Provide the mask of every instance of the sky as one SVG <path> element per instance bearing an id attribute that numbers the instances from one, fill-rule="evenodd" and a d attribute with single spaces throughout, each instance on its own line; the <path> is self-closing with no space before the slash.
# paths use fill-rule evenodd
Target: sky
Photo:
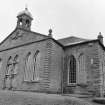
<path id="1" fill-rule="evenodd" d="M 28 9 L 31 13 L 34 19 L 32 22 L 32 31 L 34 31 L 43 34 L 48 35 L 48 30 L 51 28 L 53 31 L 53 37 L 56 39 L 60 39 L 66 37 L 74 36 L 82 38 L 91 39 L 96 39 L 99 32 L 101 32 L 104 38 L 105 36 L 105 0 L 1 0 L 0 5 L 0 42 L 8 36 L 16 27 L 17 21 L 17 17 L 16 19 L 17 14 L 25 9 L 25 5 L 29 6 L 28 7 Z M 104 39 L 104 44 L 105 42 L 105 37 Z"/>

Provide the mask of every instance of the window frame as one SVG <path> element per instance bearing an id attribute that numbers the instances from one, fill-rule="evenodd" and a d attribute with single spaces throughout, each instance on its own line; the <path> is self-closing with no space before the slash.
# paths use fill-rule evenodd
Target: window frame
<path id="1" fill-rule="evenodd" d="M 34 80 L 33 76 L 34 78 L 34 74 L 33 72 L 31 80 L 26 80 L 25 73 L 25 67 L 24 69 L 24 80 L 23 81 L 27 83 L 39 83 L 40 79 L 40 77 L 38 76 L 39 79 L 35 78 Z M 34 56 L 36 60 L 37 55 L 41 52 L 38 50 L 37 49 L 34 53 L 34 54 L 30 52 L 29 52 L 26 54 L 25 63 L 27 59 L 28 60 L 30 55 L 32 56 L 32 60 L 33 62 L 34 63 Z M 34 65 L 34 64 L 32 66 L 33 69 Z M 31 55 L 31 54 L 32 54 L 33 55 Z"/>
<path id="2" fill-rule="evenodd" d="M 35 58 L 35 61 L 37 64 L 36 59 L 38 55 L 39 53 L 40 55 L 40 51 L 38 50 L 36 50 L 33 56 L 33 62 Z M 34 78 L 34 73 L 40 72 L 37 70 L 35 70 L 33 74 L 33 80 L 31 81 L 35 82 L 40 80 L 40 77 L 38 77 L 40 76 Z M 39 75 L 39 73 L 37 74 Z M 33 64 L 33 66 L 34 66 L 34 65 Z"/>
<path id="3" fill-rule="evenodd" d="M 6 71 L 5 75 L 7 76 L 11 75 L 8 73 L 12 71 L 9 71 L 9 67 L 12 66 L 12 61 L 11 60 L 13 59 L 12 56 L 9 56 L 9 57 L 7 61 L 6 67 Z M 12 68 L 13 70 L 13 67 Z"/>
<path id="4" fill-rule="evenodd" d="M 74 55 L 70 55 L 69 58 L 67 66 L 67 75 L 68 73 L 67 78 L 67 82 L 68 86 L 75 86 L 77 83 L 77 64 L 76 59 Z M 75 61 L 75 80 L 76 82 L 75 83 L 71 83 L 70 80 L 70 64 L 71 58 L 72 56 Z"/>

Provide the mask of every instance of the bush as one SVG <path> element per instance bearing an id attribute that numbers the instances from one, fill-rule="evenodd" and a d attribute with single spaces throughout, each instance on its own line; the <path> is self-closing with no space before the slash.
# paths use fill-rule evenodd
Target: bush
<path id="1" fill-rule="evenodd" d="M 101 104 L 104 104 L 105 105 L 105 98 L 95 98 L 94 97 L 93 102 Z"/>

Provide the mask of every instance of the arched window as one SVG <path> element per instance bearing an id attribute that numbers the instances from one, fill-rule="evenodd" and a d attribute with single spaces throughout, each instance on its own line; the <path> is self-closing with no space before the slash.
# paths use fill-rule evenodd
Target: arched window
<path id="1" fill-rule="evenodd" d="M 76 83 L 76 60 L 74 56 L 72 55 L 71 54 L 68 66 L 68 82 L 69 84 L 73 84 Z"/>
<path id="2" fill-rule="evenodd" d="M 31 52 L 30 52 L 26 55 L 25 59 L 25 63 L 24 76 L 24 81 L 32 81 L 32 76 L 33 74 L 32 69 L 33 61 Z"/>
<path id="3" fill-rule="evenodd" d="M 27 18 L 26 23 L 26 27 L 29 27 L 30 22 Z"/>
<path id="4" fill-rule="evenodd" d="M 79 64 L 78 77 L 78 81 L 81 85 L 81 83 L 86 83 L 87 74 L 86 73 L 86 69 L 85 65 L 86 67 L 85 62 L 85 56 L 82 52 L 79 56 Z"/>
<path id="5" fill-rule="evenodd" d="M 6 75 L 11 75 L 13 68 L 12 63 L 13 63 L 11 55 L 8 59 L 6 69 Z"/>
<path id="6" fill-rule="evenodd" d="M 13 74 L 17 74 L 18 73 L 18 69 L 19 57 L 20 56 L 16 55 L 13 60 Z"/>
<path id="7" fill-rule="evenodd" d="M 2 59 L 0 57 L 0 71 L 2 67 Z"/>
<path id="8" fill-rule="evenodd" d="M 35 81 L 39 80 L 39 73 L 40 61 L 40 54 L 39 50 L 37 50 L 34 55 L 33 58 L 33 81 Z"/>
<path id="9" fill-rule="evenodd" d="M 20 18 L 19 23 L 21 27 L 22 25 L 22 18 Z"/>
<path id="10" fill-rule="evenodd" d="M 79 68 L 81 71 L 85 71 L 85 56 L 82 52 L 79 57 Z"/>
<path id="11" fill-rule="evenodd" d="M 39 76 L 40 62 L 40 53 L 38 49 L 34 54 L 30 54 L 32 53 L 30 52 L 26 55 L 25 62 L 24 76 L 24 81 L 32 82 L 37 81 L 39 80 Z"/>

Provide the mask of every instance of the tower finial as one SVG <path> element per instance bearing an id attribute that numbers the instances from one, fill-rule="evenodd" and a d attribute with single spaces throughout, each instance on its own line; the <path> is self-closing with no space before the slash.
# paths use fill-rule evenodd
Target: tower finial
<path id="1" fill-rule="evenodd" d="M 99 34 L 97 37 L 102 44 L 103 44 L 103 36 L 100 31 Z"/>
<path id="2" fill-rule="evenodd" d="M 100 35 L 102 35 L 100 31 L 99 34 Z"/>
<path id="3" fill-rule="evenodd" d="M 51 38 L 52 36 L 52 29 L 50 27 L 49 32 L 48 36 L 49 35 Z"/>
<path id="4" fill-rule="evenodd" d="M 29 5 L 25 4 L 25 10 L 28 10 L 28 6 Z"/>

